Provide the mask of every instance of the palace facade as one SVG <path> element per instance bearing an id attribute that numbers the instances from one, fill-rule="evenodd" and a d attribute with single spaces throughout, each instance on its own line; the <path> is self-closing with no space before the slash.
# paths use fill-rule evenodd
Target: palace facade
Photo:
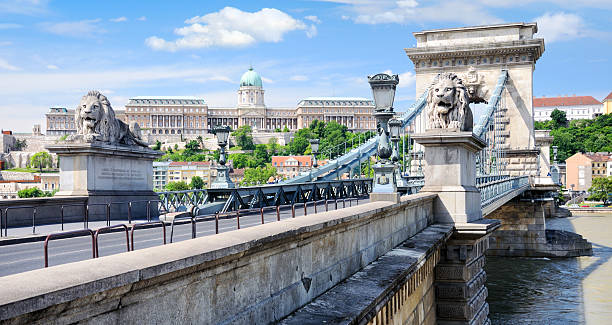
<path id="1" fill-rule="evenodd" d="M 131 98 L 125 107 L 125 111 L 116 110 L 118 116 L 125 122 L 135 121 L 141 126 L 144 134 L 149 134 L 153 139 L 176 135 L 196 135 L 207 134 L 214 125 L 227 125 L 234 129 L 244 125 L 250 125 L 255 132 L 272 132 L 277 129 L 295 131 L 308 126 L 316 119 L 327 122 L 336 121 L 354 131 L 376 130 L 376 122 L 373 116 L 374 103 L 370 98 L 347 97 L 310 97 L 299 101 L 296 107 L 269 107 L 265 105 L 263 83 L 259 74 L 251 68 L 242 75 L 237 93 L 237 107 L 209 107 L 204 98 L 184 96 L 140 96 Z M 74 133 L 74 110 L 51 108 L 47 116 L 47 135 L 58 135 Z"/>

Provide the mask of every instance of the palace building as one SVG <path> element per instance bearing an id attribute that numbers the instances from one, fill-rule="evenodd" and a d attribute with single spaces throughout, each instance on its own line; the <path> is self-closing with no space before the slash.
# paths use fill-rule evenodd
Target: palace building
<path id="1" fill-rule="evenodd" d="M 374 103 L 371 99 L 352 97 L 310 97 L 299 101 L 296 107 L 268 107 L 265 103 L 264 96 L 265 92 L 260 75 L 252 67 L 242 75 L 237 93 L 237 102 L 235 107 L 209 107 L 204 98 L 184 96 L 140 96 L 130 98 L 124 112 L 115 110 L 120 118 L 127 123 L 135 120 L 141 127 L 144 134 L 150 135 L 153 139 L 176 135 L 199 135 L 207 133 L 214 125 L 227 125 L 234 129 L 244 125 L 250 125 L 255 132 L 272 132 L 277 129 L 295 131 L 308 126 L 316 119 L 327 122 L 336 121 L 354 131 L 376 130 L 376 122 L 373 116 Z M 74 110 L 51 108 L 47 116 L 47 135 L 71 134 L 75 132 L 74 121 Z"/>

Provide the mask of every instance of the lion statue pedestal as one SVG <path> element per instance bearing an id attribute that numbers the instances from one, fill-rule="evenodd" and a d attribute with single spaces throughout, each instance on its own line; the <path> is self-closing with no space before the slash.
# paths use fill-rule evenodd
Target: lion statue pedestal
<path id="1" fill-rule="evenodd" d="M 131 213 L 133 218 L 145 217 L 149 210 L 153 219 L 157 214 L 157 203 L 151 203 L 149 209 L 147 201 L 158 201 L 158 196 L 153 190 L 153 160 L 161 157 L 162 153 L 148 148 L 147 144 L 141 139 L 138 124 L 127 125 L 116 118 L 108 100 L 96 90 L 84 96 L 75 112 L 75 120 L 77 124 L 77 133 L 69 137 L 65 143 L 50 145 L 46 147 L 49 151 L 58 155 L 60 162 L 60 190 L 55 196 L 87 196 L 90 207 L 89 221 L 106 219 L 106 208 L 97 204 L 110 204 L 112 219 L 128 219 L 128 202 L 132 202 Z"/>
<path id="2" fill-rule="evenodd" d="M 470 102 L 467 91 L 461 80 L 455 74 L 449 73 L 439 74 L 437 81 L 430 87 L 427 98 L 427 112 L 428 120 L 427 131 L 413 136 L 414 141 L 424 147 L 424 168 L 425 184 L 420 192 L 435 192 L 439 195 L 434 206 L 434 213 L 437 221 L 443 223 L 468 223 L 482 218 L 480 199 L 480 193 L 476 186 L 476 154 L 486 146 L 485 142 L 472 133 L 473 125 L 472 113 L 469 106 Z"/>

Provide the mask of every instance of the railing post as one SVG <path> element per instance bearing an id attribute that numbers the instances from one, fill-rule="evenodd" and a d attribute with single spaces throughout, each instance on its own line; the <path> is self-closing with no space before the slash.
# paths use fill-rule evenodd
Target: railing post
<path id="1" fill-rule="evenodd" d="M 64 228 L 64 205 L 61 205 L 60 211 L 61 213 L 61 229 L 63 232 Z"/>
<path id="2" fill-rule="evenodd" d="M 35 234 L 36 220 L 35 222 L 36 218 L 36 214 L 37 210 L 35 206 L 33 209 L 32 220 L 32 233 Z"/>
<path id="3" fill-rule="evenodd" d="M 87 203 L 86 207 L 86 211 L 84 221 L 84 228 L 87 229 L 88 229 L 89 210 L 89 206 Z"/>
<path id="4" fill-rule="evenodd" d="M 106 212 L 107 226 L 110 226 L 110 205 L 112 204 L 108 203 L 106 206 Z"/>
<path id="5" fill-rule="evenodd" d="M 262 224 L 264 224 L 264 208 L 262 207 L 260 208 L 261 220 Z"/>
<path id="6" fill-rule="evenodd" d="M 237 229 L 240 229 L 240 214 L 239 210 L 236 210 L 237 224 Z"/>
<path id="7" fill-rule="evenodd" d="M 132 214 L 132 201 L 128 202 L 128 223 L 131 224 Z"/>
<path id="8" fill-rule="evenodd" d="M 215 233 L 218 234 L 219 234 L 219 212 L 216 212 L 215 215 Z"/>

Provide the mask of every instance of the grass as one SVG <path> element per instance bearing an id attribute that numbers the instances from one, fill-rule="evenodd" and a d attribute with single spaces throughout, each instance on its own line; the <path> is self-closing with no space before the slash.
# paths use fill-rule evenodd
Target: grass
<path id="1" fill-rule="evenodd" d="M 40 173 L 40 170 L 35 168 L 11 168 L 4 171 L 20 172 L 39 173 Z M 44 169 L 43 168 L 42 173 L 55 173 L 59 171 L 56 169 Z"/>

